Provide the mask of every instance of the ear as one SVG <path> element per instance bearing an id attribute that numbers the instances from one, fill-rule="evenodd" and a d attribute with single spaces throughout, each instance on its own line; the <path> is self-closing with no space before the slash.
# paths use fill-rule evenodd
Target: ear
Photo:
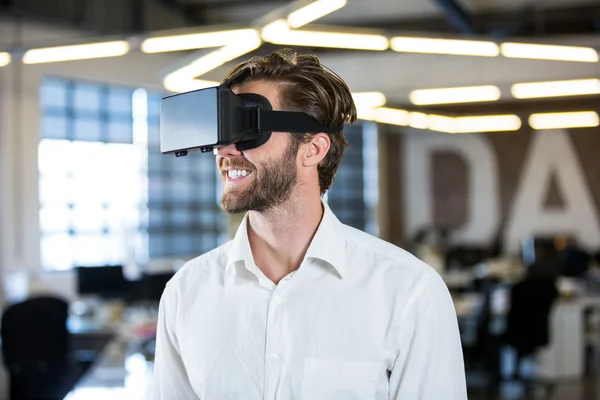
<path id="1" fill-rule="evenodd" d="M 324 133 L 320 133 L 313 135 L 310 141 L 304 144 L 304 150 L 302 158 L 302 165 L 308 167 L 313 166 L 317 166 L 321 162 L 328 152 L 331 144 L 330 139 L 328 135 Z"/>

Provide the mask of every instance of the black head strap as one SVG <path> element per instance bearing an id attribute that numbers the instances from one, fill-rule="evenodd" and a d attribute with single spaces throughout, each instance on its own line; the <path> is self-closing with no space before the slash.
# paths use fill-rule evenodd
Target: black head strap
<path id="1" fill-rule="evenodd" d="M 247 107 L 249 107 L 245 116 L 248 120 L 247 125 L 251 127 L 255 126 L 253 119 L 254 110 L 270 111 L 272 108 L 271 104 L 267 98 L 258 94 L 248 93 L 236 95 L 245 101 Z M 268 141 L 271 135 L 271 130 L 267 131 L 251 130 L 251 139 L 236 143 L 236 146 L 239 151 L 242 151 L 258 147 L 262 145 Z"/>
<path id="2" fill-rule="evenodd" d="M 343 125 L 328 127 L 320 123 L 311 116 L 304 112 L 286 111 L 279 111 L 260 109 L 257 108 L 252 111 L 256 114 L 256 129 L 259 131 L 268 131 L 298 133 L 333 133 L 342 131 Z"/>

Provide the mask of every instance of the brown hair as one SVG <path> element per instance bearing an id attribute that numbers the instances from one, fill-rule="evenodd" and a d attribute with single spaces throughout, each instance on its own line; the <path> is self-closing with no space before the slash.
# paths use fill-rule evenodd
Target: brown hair
<path id="1" fill-rule="evenodd" d="M 238 81 L 234 80 L 232 86 L 240 86 L 250 81 L 259 80 L 276 83 L 280 89 L 279 95 L 282 109 L 290 111 L 299 111 L 307 113 L 325 126 L 335 126 L 343 123 L 350 124 L 354 123 L 357 117 L 356 108 L 349 88 L 341 78 L 321 64 L 318 58 L 312 54 L 300 54 L 291 49 L 281 49 L 261 57 L 254 57 L 249 60 L 238 65 L 223 81 L 230 79 L 245 69 L 249 69 L 251 73 L 243 74 L 242 80 Z M 349 145 L 342 131 L 329 134 L 331 144 L 328 153 L 318 166 L 319 181 L 321 196 L 330 188 L 341 161 L 344 151 Z M 293 134 L 292 139 L 296 148 L 302 143 L 308 142 L 313 134 Z"/>

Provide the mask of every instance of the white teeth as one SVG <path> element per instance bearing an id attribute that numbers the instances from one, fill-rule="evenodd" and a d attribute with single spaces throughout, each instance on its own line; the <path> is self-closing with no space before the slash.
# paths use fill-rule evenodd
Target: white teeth
<path id="1" fill-rule="evenodd" d="M 240 176 L 244 177 L 247 176 L 250 172 L 246 170 L 229 170 L 228 172 L 228 176 L 233 179 L 236 179 L 240 177 Z"/>

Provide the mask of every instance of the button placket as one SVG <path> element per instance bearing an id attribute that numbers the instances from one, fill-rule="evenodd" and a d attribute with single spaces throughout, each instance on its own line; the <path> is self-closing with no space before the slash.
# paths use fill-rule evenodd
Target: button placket
<path id="1" fill-rule="evenodd" d="M 267 320 L 265 358 L 266 358 L 265 369 L 265 388 L 264 399 L 270 399 L 275 400 L 275 392 L 281 372 L 281 366 L 282 358 L 280 346 L 280 340 L 282 331 L 281 306 L 283 299 L 282 293 L 285 285 L 281 282 L 274 290 L 269 306 Z"/>

